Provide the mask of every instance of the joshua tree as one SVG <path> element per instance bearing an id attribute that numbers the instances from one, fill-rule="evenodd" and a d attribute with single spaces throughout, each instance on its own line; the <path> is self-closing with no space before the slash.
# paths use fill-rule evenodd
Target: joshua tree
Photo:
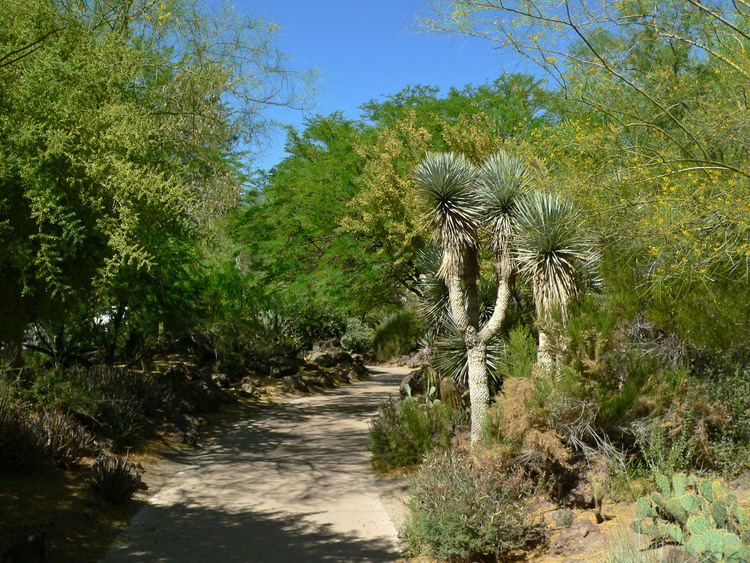
<path id="1" fill-rule="evenodd" d="M 437 276 L 447 287 L 447 303 L 451 318 L 448 324 L 461 338 L 465 347 L 471 410 L 471 439 L 473 445 L 479 440 L 489 401 L 488 372 L 488 349 L 499 332 L 505 317 L 514 280 L 517 272 L 528 279 L 533 289 L 539 332 L 538 364 L 545 370 L 553 365 L 546 328 L 555 313 L 560 313 L 564 322 L 570 301 L 581 286 L 582 274 L 595 262 L 596 254 L 582 234 L 580 215 L 570 203 L 555 195 L 529 191 L 530 172 L 522 161 L 501 151 L 492 156 L 477 169 L 463 156 L 452 153 L 427 153 L 415 174 L 422 198 L 428 204 L 427 216 L 441 253 Z M 479 261 L 480 238 L 484 241 L 493 263 L 497 280 L 497 290 L 491 315 L 480 310 Z M 431 292 L 440 298 L 427 312 L 433 317 L 445 309 L 445 299 L 435 286 Z"/>
<path id="2" fill-rule="evenodd" d="M 581 287 L 584 275 L 590 272 L 598 257 L 581 225 L 581 214 L 571 203 L 553 194 L 537 192 L 528 195 L 519 202 L 515 219 L 514 257 L 519 273 L 528 279 L 532 287 L 537 315 L 537 325 L 539 337 L 537 362 L 542 369 L 548 371 L 553 368 L 553 359 L 547 331 L 556 314 L 564 323 L 567 318 L 569 303 Z"/>
<path id="3" fill-rule="evenodd" d="M 442 254 L 438 275 L 447 287 L 452 319 L 462 336 L 467 352 L 468 380 L 471 409 L 471 442 L 477 444 L 489 404 L 487 348 L 491 340 L 497 336 L 506 314 L 515 272 L 512 244 L 515 216 L 520 198 L 527 190 L 529 179 L 526 166 L 519 160 L 502 152 L 491 156 L 478 170 L 463 156 L 452 153 L 428 153 L 418 167 L 415 175 L 422 197 L 428 204 L 427 218 L 432 227 Z M 478 292 L 480 232 L 488 245 L 496 271 L 498 286 L 493 312 L 486 322 L 480 324 L 480 313 Z"/>

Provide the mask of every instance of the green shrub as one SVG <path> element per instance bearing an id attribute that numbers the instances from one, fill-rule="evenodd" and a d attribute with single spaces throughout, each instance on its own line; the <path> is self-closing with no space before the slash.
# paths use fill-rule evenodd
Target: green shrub
<path id="1" fill-rule="evenodd" d="M 702 384 L 703 392 L 709 402 L 718 406 L 725 419 L 724 424 L 712 424 L 710 430 L 710 453 L 714 466 L 724 474 L 735 475 L 750 469 L 750 368 L 740 369 L 735 368 L 733 372 L 714 374 L 709 381 Z"/>
<path id="2" fill-rule="evenodd" d="M 421 403 L 410 396 L 400 401 L 389 400 L 382 405 L 370 425 L 370 449 L 373 454 L 373 461 L 376 469 L 383 470 L 412 465 L 421 462 L 425 454 L 435 448 L 446 448 L 450 445 L 452 434 L 451 409 L 440 401 Z"/>
<path id="3" fill-rule="evenodd" d="M 421 325 L 415 314 L 407 309 L 392 314 L 384 318 L 375 330 L 373 345 L 375 356 L 378 361 L 387 361 L 393 358 L 406 354 L 414 349 L 421 332 Z"/>
<path id="4" fill-rule="evenodd" d="M 346 322 L 346 328 L 344 333 L 340 339 L 341 346 L 347 351 L 357 353 L 364 353 L 370 350 L 373 346 L 374 330 L 357 318 L 349 318 Z"/>
<path id="5" fill-rule="evenodd" d="M 413 477 L 410 488 L 410 498 L 407 504 L 409 512 L 402 534 L 412 555 L 427 554 L 442 560 L 457 561 L 502 560 L 515 550 L 527 548 L 545 538 L 543 525 L 528 522 L 522 502 L 531 492 L 530 484 L 518 473 L 509 472 L 509 468 L 490 463 L 480 464 L 471 458 L 454 452 L 436 452 L 428 457 L 418 473 Z"/>
<path id="6" fill-rule="evenodd" d="M 89 478 L 91 484 L 95 491 L 106 500 L 114 504 L 121 504 L 129 500 L 138 489 L 144 487 L 141 478 L 141 472 L 135 464 L 124 457 L 114 456 L 102 453 L 91 468 Z"/>
<path id="7" fill-rule="evenodd" d="M 519 325 L 510 331 L 507 340 L 504 353 L 498 366 L 498 374 L 504 380 L 513 377 L 529 377 L 533 366 L 536 361 L 537 349 L 536 341 L 527 326 Z"/>
<path id="8" fill-rule="evenodd" d="M 631 525 L 636 532 L 650 536 L 658 542 L 684 544 L 687 553 L 700 561 L 728 561 L 745 562 L 750 560 L 750 515 L 738 505 L 736 497 L 725 490 L 719 482 L 675 473 L 671 479 L 663 475 L 656 475 L 657 491 L 638 500 L 636 507 L 636 519 Z"/>

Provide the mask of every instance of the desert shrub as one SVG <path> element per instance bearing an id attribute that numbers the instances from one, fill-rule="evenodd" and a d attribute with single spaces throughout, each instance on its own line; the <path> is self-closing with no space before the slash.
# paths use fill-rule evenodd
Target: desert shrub
<path id="1" fill-rule="evenodd" d="M 46 457 L 40 441 L 33 430 L 29 414 L 23 409 L 16 405 L 11 397 L 0 395 L 0 471 L 10 473 L 41 465 L 46 462 Z"/>
<path id="2" fill-rule="evenodd" d="M 506 381 L 502 393 L 496 396 L 495 403 L 490 406 L 483 433 L 483 442 L 490 447 L 501 445 L 506 453 L 506 458 L 525 458 L 534 463 L 542 473 L 551 465 L 565 466 L 570 453 L 562 437 L 555 427 L 556 422 L 551 412 L 553 405 L 549 398 L 552 387 L 544 377 L 533 380 L 522 378 L 511 378 Z"/>
<path id="3" fill-rule="evenodd" d="M 709 402 L 718 406 L 725 418 L 722 424 L 714 423 L 708 430 L 710 437 L 709 453 L 715 467 L 723 473 L 729 475 L 735 475 L 750 469 L 750 368 L 734 368 L 733 372 L 726 374 L 721 373 L 713 375 L 709 380 L 701 384 L 701 390 Z"/>
<path id="4" fill-rule="evenodd" d="M 115 456 L 102 453 L 91 467 L 89 480 L 94 490 L 106 500 L 114 504 L 121 504 L 129 500 L 136 491 L 143 486 L 141 479 L 141 472 L 136 465 L 125 457 Z"/>
<path id="5" fill-rule="evenodd" d="M 364 353 L 370 350 L 373 346 L 374 330 L 357 318 L 349 318 L 346 322 L 346 328 L 344 333 L 340 339 L 341 346 L 347 351 L 357 353 Z"/>
<path id="6" fill-rule="evenodd" d="M 380 361 L 386 361 L 405 354 L 414 349 L 421 332 L 421 325 L 416 315 L 408 310 L 403 310 L 387 316 L 381 321 L 375 331 L 373 345 L 375 356 Z"/>
<path id="7" fill-rule="evenodd" d="M 397 401 L 390 399 L 380 407 L 378 413 L 370 422 L 370 449 L 373 454 L 373 462 L 376 468 L 383 470 L 420 463 L 425 454 L 436 448 L 445 448 L 450 445 L 452 434 L 451 408 L 439 401 L 429 402 L 420 402 L 410 396 L 403 400 Z"/>
<path id="8" fill-rule="evenodd" d="M 523 325 L 519 325 L 510 331 L 505 347 L 504 352 L 498 365 L 498 374 L 503 380 L 513 377 L 528 377 L 531 373 L 532 367 L 536 361 L 537 347 L 535 339 L 528 328 Z"/>
<path id="9" fill-rule="evenodd" d="M 529 521 L 524 510 L 524 500 L 531 491 L 531 486 L 521 475 L 491 461 L 480 463 L 470 457 L 453 452 L 435 452 L 429 456 L 410 483 L 409 513 L 402 533 L 412 555 L 428 554 L 441 560 L 457 561 L 502 560 L 515 550 L 526 548 L 543 540 L 546 534 L 542 525 Z"/>
<path id="10" fill-rule="evenodd" d="M 104 398 L 100 388 L 94 385 L 87 370 L 80 368 L 71 368 L 67 369 L 55 369 L 39 370 L 35 375 L 27 396 L 36 406 L 46 410 L 59 410 L 73 414 L 83 420 L 92 421 L 99 420 L 101 413 L 101 405 Z"/>
<path id="11" fill-rule="evenodd" d="M 657 491 L 638 500 L 636 507 L 636 519 L 631 525 L 636 532 L 652 537 L 656 542 L 684 544 L 687 554 L 699 561 L 731 561 L 742 562 L 750 560 L 750 517 L 747 511 L 738 505 L 736 497 L 722 486 L 720 482 L 677 473 L 670 478 L 658 474 L 656 478 Z"/>
<path id="12" fill-rule="evenodd" d="M 57 412 L 45 412 L 29 419 L 30 428 L 40 444 L 40 448 L 51 462 L 59 466 L 69 467 L 85 456 L 91 453 L 95 447 L 95 441 L 89 432 L 79 423 L 67 415 Z"/>
<path id="13" fill-rule="evenodd" d="M 132 447 L 141 440 L 153 421 L 170 409 L 171 395 L 166 388 L 151 376 L 122 368 L 113 368 L 100 367 L 90 370 L 91 381 L 102 397 L 98 422 L 103 433 L 112 439 L 118 448 Z"/>
<path id="14" fill-rule="evenodd" d="M 83 426 L 68 416 L 58 412 L 43 412 L 39 414 L 32 412 L 28 407 L 8 396 L 0 396 L 0 470 L 11 473 L 21 470 L 34 468 L 50 464 L 69 467 L 91 451 L 94 446 L 93 438 Z"/>

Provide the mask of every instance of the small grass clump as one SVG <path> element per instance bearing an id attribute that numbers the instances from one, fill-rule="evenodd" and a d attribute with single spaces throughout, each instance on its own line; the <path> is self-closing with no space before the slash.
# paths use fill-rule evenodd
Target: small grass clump
<path id="1" fill-rule="evenodd" d="M 136 465 L 125 457 L 114 456 L 102 453 L 91 468 L 89 479 L 94 490 L 105 500 L 114 504 L 122 504 L 130 499 L 137 490 L 143 487 L 141 472 Z"/>

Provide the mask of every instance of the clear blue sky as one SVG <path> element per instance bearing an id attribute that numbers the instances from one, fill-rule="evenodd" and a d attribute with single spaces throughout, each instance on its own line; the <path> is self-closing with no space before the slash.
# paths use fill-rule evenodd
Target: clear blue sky
<path id="1" fill-rule="evenodd" d="M 478 84 L 493 80 L 505 72 L 528 72 L 532 70 L 521 58 L 507 51 L 499 51 L 490 42 L 452 35 L 418 32 L 418 20 L 430 13 L 429 0 L 238 0 L 232 3 L 237 10 L 279 24 L 276 46 L 289 57 L 288 65 L 295 69 L 316 69 L 319 74 L 314 106 L 306 115 L 327 114 L 340 110 L 349 118 L 360 118 L 359 106 L 368 101 L 395 93 L 408 85 L 436 85 L 444 91 L 453 86 L 461 87 L 469 83 Z M 283 159 L 284 132 L 275 131 L 256 161 L 259 168 L 269 168 Z M 303 112 L 274 108 L 267 111 L 270 118 L 300 127 L 305 117 Z"/>

